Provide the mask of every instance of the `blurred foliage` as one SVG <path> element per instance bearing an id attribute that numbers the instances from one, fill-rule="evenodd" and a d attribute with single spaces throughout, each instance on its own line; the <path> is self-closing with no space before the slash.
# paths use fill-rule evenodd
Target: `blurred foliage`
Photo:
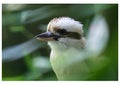
<path id="1" fill-rule="evenodd" d="M 117 80 L 118 78 L 118 5 L 116 4 L 64 4 L 65 5 L 57 4 L 52 5 L 46 4 L 28 4 L 30 5 L 24 4 L 3 4 L 2 7 L 2 50 L 3 48 L 2 57 L 3 60 L 2 65 L 2 79 L 5 80 L 57 80 L 57 79 L 54 73 L 51 68 L 51 66 L 49 60 L 50 49 L 47 45 L 47 43 L 40 41 L 34 39 L 34 36 L 46 30 L 46 26 L 47 24 L 52 18 L 57 17 L 64 16 L 68 16 L 80 21 L 84 24 L 85 36 L 88 31 L 91 21 L 95 15 L 100 14 L 104 16 L 108 23 L 110 33 L 109 40 L 109 41 L 105 50 L 102 54 L 103 54 L 109 58 L 109 63 L 100 71 L 99 71 L 95 73 L 99 76 L 97 78 L 93 76 L 90 80 L 94 79 L 105 80 Z"/>

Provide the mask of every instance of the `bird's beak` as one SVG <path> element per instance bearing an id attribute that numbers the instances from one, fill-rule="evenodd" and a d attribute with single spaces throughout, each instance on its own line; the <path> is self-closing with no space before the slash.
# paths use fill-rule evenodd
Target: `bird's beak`
<path id="1" fill-rule="evenodd" d="M 46 33 L 42 33 L 34 37 L 37 38 L 38 40 L 47 41 L 52 41 L 59 40 L 57 39 L 61 36 L 57 35 L 56 35 L 50 32 L 44 32 Z"/>

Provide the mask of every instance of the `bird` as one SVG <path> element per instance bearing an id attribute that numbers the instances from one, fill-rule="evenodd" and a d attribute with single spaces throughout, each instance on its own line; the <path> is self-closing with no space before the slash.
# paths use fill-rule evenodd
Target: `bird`
<path id="1" fill-rule="evenodd" d="M 94 73 L 97 69 L 94 68 L 101 63 L 99 62 L 103 62 L 104 59 L 102 59 L 94 57 L 90 57 L 88 56 L 93 56 L 95 55 L 91 55 L 92 51 L 86 51 L 89 49 L 86 49 L 88 43 L 84 35 L 83 25 L 80 21 L 76 21 L 75 19 L 68 17 L 57 17 L 59 18 L 54 18 L 48 23 L 47 27 L 47 31 L 44 33 L 39 34 L 35 37 L 39 40 L 46 41 L 50 47 L 51 49 L 50 58 L 50 62 L 54 72 L 55 72 L 56 76 L 57 76 L 58 80 L 89 80 L 90 77 L 95 75 Z"/>

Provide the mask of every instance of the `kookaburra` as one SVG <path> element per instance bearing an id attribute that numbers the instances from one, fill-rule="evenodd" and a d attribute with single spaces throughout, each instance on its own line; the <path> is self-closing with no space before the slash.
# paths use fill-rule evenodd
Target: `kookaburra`
<path id="1" fill-rule="evenodd" d="M 49 46 L 51 47 L 50 60 L 52 67 L 59 81 L 60 80 L 83 80 L 88 78 L 92 75 L 88 75 L 91 71 L 87 65 L 88 64 L 89 66 L 89 63 L 86 64 L 83 59 L 84 58 L 84 54 L 87 54 L 83 52 L 86 47 L 86 40 L 84 36 L 83 26 L 80 22 L 68 17 L 58 17 L 60 18 L 55 18 L 51 20 L 47 26 L 47 31 L 44 33 L 40 34 L 36 36 L 38 40 L 47 41 Z"/>

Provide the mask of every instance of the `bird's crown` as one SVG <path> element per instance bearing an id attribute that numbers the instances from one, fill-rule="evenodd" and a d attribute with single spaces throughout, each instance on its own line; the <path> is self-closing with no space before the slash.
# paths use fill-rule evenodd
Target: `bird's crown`
<path id="1" fill-rule="evenodd" d="M 68 33 L 66 32 L 72 33 L 72 31 L 75 35 L 75 33 L 81 35 L 82 37 L 83 33 L 82 27 L 83 25 L 79 22 L 74 20 L 74 19 L 67 17 L 58 17 L 60 18 L 55 18 L 50 21 L 47 27 L 47 31 L 49 31 L 53 33 L 56 33 L 61 35 L 64 34 L 64 35 Z"/>

